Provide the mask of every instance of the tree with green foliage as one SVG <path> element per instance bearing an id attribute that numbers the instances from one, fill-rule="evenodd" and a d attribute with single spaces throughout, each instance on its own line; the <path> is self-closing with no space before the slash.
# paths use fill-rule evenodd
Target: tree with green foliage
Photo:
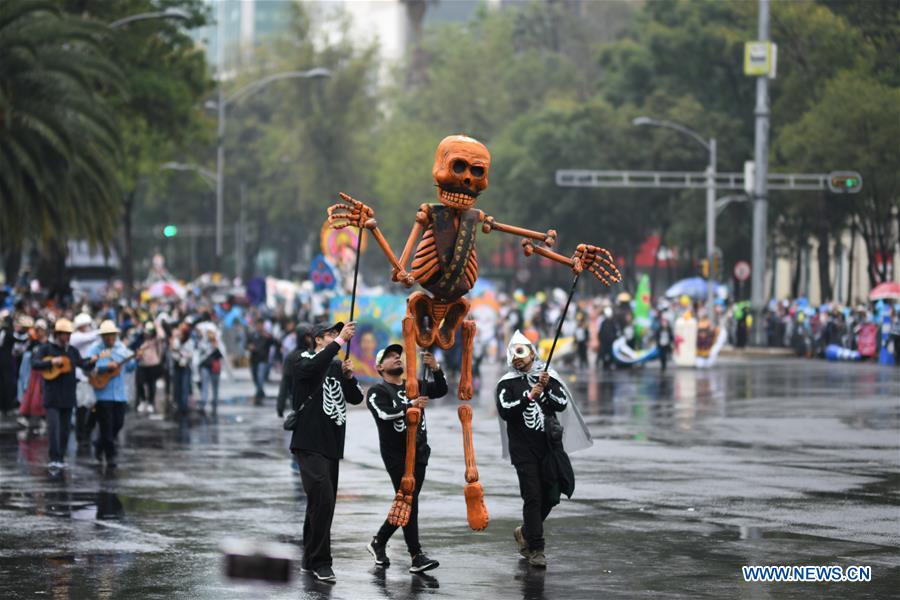
<path id="1" fill-rule="evenodd" d="M 134 281 L 133 225 L 136 207 L 153 181 L 161 178 L 160 166 L 198 142 L 211 139 L 212 121 L 203 111 L 201 101 L 213 88 L 203 53 L 188 34 L 187 30 L 205 25 L 208 11 L 201 0 L 168 0 L 163 6 L 151 0 L 61 0 L 66 11 L 86 22 L 109 23 L 128 16 L 175 8 L 188 19 L 158 18 L 136 21 L 108 32 L 106 50 L 124 75 L 124 88 L 107 94 L 115 116 L 116 126 L 123 140 L 123 158 L 115 176 L 123 192 L 115 215 L 121 219 L 121 234 L 115 244 L 122 262 L 125 293 L 130 294 Z"/>
<path id="2" fill-rule="evenodd" d="M 55 2 L 40 0 L 6 0 L 0 4 L 0 116 L 0 234 L 7 281 L 16 280 L 24 243 L 30 239 L 47 254 L 63 258 L 66 240 L 77 237 L 98 244 L 109 243 L 116 231 L 120 188 L 116 177 L 122 147 L 112 108 L 105 93 L 122 91 L 124 83 L 121 70 L 108 58 L 102 46 L 108 42 L 108 29 L 63 13 Z"/>
<path id="3" fill-rule="evenodd" d="M 869 266 L 867 273 L 871 286 L 889 279 L 889 260 L 898 245 L 896 213 L 900 210 L 900 148 L 897 142 L 900 137 L 900 88 L 891 86 L 864 72 L 849 70 L 839 74 L 826 85 L 820 100 L 795 123 L 785 127 L 781 135 L 784 152 L 801 164 L 820 164 L 827 170 L 849 165 L 862 174 L 864 186 L 860 194 L 843 200 L 847 210 L 854 215 L 865 243 Z"/>
<path id="4" fill-rule="evenodd" d="M 436 201 L 431 171 L 436 146 L 445 135 L 464 132 L 489 146 L 493 159 L 489 188 L 478 201 L 478 207 L 506 222 L 564 228 L 549 218 L 549 211 L 561 191 L 553 186 L 551 163 L 529 170 L 538 154 L 521 152 L 523 142 L 543 144 L 540 134 L 518 139 L 515 134 L 529 135 L 522 127 L 540 120 L 544 109 L 548 118 L 573 111 L 589 100 L 597 77 L 589 65 L 597 38 L 609 40 L 619 29 L 606 23 L 605 38 L 586 25 L 603 21 L 597 16 L 613 14 L 612 24 L 621 23 L 621 15 L 600 4 L 582 4 L 584 15 L 557 4 L 533 3 L 499 11 L 482 8 L 467 24 L 448 24 L 426 30 L 419 46 L 397 74 L 397 84 L 386 91 L 388 114 L 375 133 L 374 188 L 366 200 L 375 208 L 379 222 L 392 242 L 401 244 L 412 225 L 414 212 L 420 203 Z M 505 237 L 492 234 L 479 242 L 484 256 L 490 254 Z M 414 68 L 425 69 L 410 87 L 407 72 Z M 428 57 L 424 65 L 416 62 L 416 56 Z M 564 165 L 557 153 L 552 164 Z M 564 231 L 568 243 L 576 241 Z"/>
<path id="5" fill-rule="evenodd" d="M 289 79 L 272 84 L 230 106 L 226 136 L 226 213 L 234 223 L 242 213 L 248 229 L 243 276 L 251 275 L 258 256 L 264 251 L 273 251 L 281 258 L 277 271 L 287 273 L 304 252 L 316 252 L 319 231 L 324 221 L 324 207 L 337 200 L 337 191 L 361 194 L 370 188 L 371 160 L 371 132 L 379 113 L 374 81 L 377 74 L 376 46 L 359 44 L 350 36 L 345 15 L 334 15 L 333 29 L 342 33 L 322 45 L 316 37 L 319 25 L 301 4 L 296 4 L 288 32 L 256 52 L 255 60 L 226 85 L 224 95 L 272 73 L 324 67 L 331 71 L 331 77 L 320 79 Z M 242 208 L 240 192 L 242 185 L 246 191 Z"/>

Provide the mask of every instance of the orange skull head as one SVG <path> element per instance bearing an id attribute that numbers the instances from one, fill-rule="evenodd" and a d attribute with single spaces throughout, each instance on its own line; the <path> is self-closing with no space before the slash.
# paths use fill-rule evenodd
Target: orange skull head
<path id="1" fill-rule="evenodd" d="M 474 205 L 476 198 L 488 185 L 488 175 L 491 159 L 489 151 L 481 142 L 463 135 L 453 135 L 444 138 L 437 147 L 432 174 L 438 189 L 438 198 L 441 203 L 449 207 L 459 209 L 467 209 Z"/>

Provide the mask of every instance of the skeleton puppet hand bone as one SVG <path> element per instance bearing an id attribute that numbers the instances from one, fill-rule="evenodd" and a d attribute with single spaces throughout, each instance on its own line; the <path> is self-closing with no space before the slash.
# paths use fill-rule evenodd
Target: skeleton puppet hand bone
<path id="1" fill-rule="evenodd" d="M 345 227 L 352 226 L 362 228 L 375 225 L 374 216 L 374 210 L 363 203 L 358 201 L 346 194 L 340 192 L 340 196 L 343 202 L 332 205 L 327 210 L 329 223 L 333 229 L 341 229 Z"/>
<path id="2" fill-rule="evenodd" d="M 612 283 L 621 280 L 621 274 L 614 264 L 612 255 L 606 249 L 587 244 L 579 244 L 575 252 L 572 257 L 573 263 L 572 269 L 577 273 L 586 270 L 591 273 L 604 284 L 608 286 Z"/>

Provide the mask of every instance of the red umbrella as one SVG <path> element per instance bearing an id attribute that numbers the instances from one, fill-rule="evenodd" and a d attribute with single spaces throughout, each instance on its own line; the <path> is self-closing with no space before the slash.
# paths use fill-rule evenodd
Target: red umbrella
<path id="1" fill-rule="evenodd" d="M 900 299 L 900 283 L 896 282 L 885 282 L 872 289 L 869 295 L 869 299 L 872 301 L 891 299 Z"/>
<path id="2" fill-rule="evenodd" d="M 172 281 L 159 281 L 154 283 L 148 288 L 147 293 L 150 298 L 175 297 L 184 297 L 185 293 L 185 289 L 177 283 Z"/>

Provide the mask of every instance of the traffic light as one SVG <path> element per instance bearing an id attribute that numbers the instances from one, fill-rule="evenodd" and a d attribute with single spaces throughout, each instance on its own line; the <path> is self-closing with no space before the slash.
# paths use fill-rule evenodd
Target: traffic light
<path id="1" fill-rule="evenodd" d="M 720 258 L 719 254 L 713 254 L 712 259 L 712 273 L 714 277 L 719 275 Z"/>
<path id="2" fill-rule="evenodd" d="M 163 229 L 163 236 L 167 238 L 175 237 L 178 231 L 176 225 L 166 225 Z"/>
<path id="3" fill-rule="evenodd" d="M 858 172 L 834 172 L 829 175 L 828 186 L 830 191 L 834 193 L 858 193 L 862 187 L 862 179 Z"/>
<path id="4" fill-rule="evenodd" d="M 710 274 L 710 263 L 708 259 L 701 259 L 701 272 L 703 277 L 708 279 Z"/>

